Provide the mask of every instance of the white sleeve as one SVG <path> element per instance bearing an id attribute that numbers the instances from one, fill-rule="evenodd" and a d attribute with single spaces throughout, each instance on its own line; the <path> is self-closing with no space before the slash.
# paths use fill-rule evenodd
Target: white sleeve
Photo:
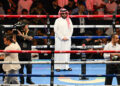
<path id="1" fill-rule="evenodd" d="M 12 50 L 8 47 L 10 46 L 6 47 L 4 50 L 6 51 L 8 50 Z M 5 52 L 4 54 L 5 56 L 9 56 L 10 54 L 11 53 L 7 53 Z"/>
<path id="2" fill-rule="evenodd" d="M 62 33 L 60 32 L 58 28 L 60 27 L 58 27 L 59 25 L 58 26 L 59 22 L 60 21 L 56 20 L 54 26 L 54 31 L 57 36 L 58 37 L 62 40 L 64 37 Z"/>
<path id="3" fill-rule="evenodd" d="M 73 33 L 73 25 L 71 19 L 69 19 L 70 23 L 70 32 L 68 36 L 67 37 L 68 39 L 71 38 L 71 37 Z"/>
<path id="4" fill-rule="evenodd" d="M 106 60 L 110 60 L 110 53 L 105 53 L 103 54 L 104 56 L 105 61 Z M 104 48 L 104 50 L 109 50 L 109 45 L 106 45 Z"/>
<path id="5" fill-rule="evenodd" d="M 18 42 L 15 42 L 15 44 L 17 48 L 17 50 L 21 50 L 20 46 L 19 46 Z"/>

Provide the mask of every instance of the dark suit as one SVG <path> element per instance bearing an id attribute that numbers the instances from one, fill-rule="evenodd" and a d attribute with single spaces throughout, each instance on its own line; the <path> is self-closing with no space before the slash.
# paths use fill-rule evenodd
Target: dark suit
<path id="1" fill-rule="evenodd" d="M 31 50 L 32 41 L 28 40 L 24 40 L 24 38 L 20 36 L 17 36 L 17 40 L 21 48 L 21 50 Z M 24 74 L 24 67 L 26 67 L 27 74 L 32 74 L 32 64 L 21 64 L 21 70 L 20 68 L 19 73 Z M 19 56 L 19 60 L 22 61 L 31 61 L 31 53 L 20 53 Z M 33 38 L 33 35 L 32 31 L 29 31 L 28 34 L 28 36 L 32 36 Z M 24 77 L 20 77 L 20 81 L 24 83 Z M 31 81 L 31 77 L 27 77 L 27 81 Z"/>

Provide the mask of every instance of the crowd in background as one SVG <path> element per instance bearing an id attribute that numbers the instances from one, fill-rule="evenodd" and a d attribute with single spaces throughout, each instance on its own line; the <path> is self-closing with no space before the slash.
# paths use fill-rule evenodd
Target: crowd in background
<path id="1" fill-rule="evenodd" d="M 0 15 L 17 15 L 15 14 L 22 15 L 58 15 L 58 12 L 61 7 L 62 7 L 66 8 L 69 12 L 70 15 L 108 15 L 119 14 L 120 12 L 120 0 L 2 0 L 0 2 Z M 104 29 L 98 28 L 74 28 L 73 36 L 93 36 L 91 35 L 100 36 L 104 36 L 113 34 L 113 28 L 102 28 Z M 112 18 L 72 18 L 72 21 L 73 25 L 112 25 Z M 84 44 L 89 45 L 93 45 L 106 44 L 108 41 L 108 39 L 81 39 L 73 39 L 72 41 L 72 45 L 82 45 Z M 46 25 L 47 23 L 47 19 L 45 18 L 27 18 L 25 19 L 29 21 L 29 24 L 34 25 Z M 0 24 L 14 24 L 23 19 L 24 18 L 0 18 Z M 37 29 L 35 28 L 30 29 L 33 30 L 35 35 L 38 36 L 47 36 L 47 28 L 41 28 Z M 39 39 L 35 40 L 34 38 L 33 43 L 33 45 L 43 45 L 47 44 L 47 39 Z M 50 20 L 50 24 L 53 25 L 55 20 L 55 18 L 51 19 Z M 120 34 L 120 30 L 119 28 L 115 28 L 117 29 L 115 30 L 118 35 Z M 52 28 L 51 29 L 51 36 L 54 36 L 54 32 Z M 117 17 L 116 24 L 119 24 L 119 20 Z M 12 29 L 7 29 L 6 32 L 8 32 Z M 52 39 L 51 44 L 54 44 L 54 40 L 53 41 Z M 66 1 L 67 3 L 67 4 L 65 3 Z M 61 1 L 61 3 L 59 2 Z M 62 3 L 62 5 L 60 4 Z"/>

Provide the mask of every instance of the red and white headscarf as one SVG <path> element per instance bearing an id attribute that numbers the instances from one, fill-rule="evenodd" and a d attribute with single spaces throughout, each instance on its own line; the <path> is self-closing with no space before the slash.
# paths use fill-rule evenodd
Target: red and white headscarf
<path id="1" fill-rule="evenodd" d="M 69 17 L 69 13 L 67 9 L 63 8 L 61 8 L 58 13 L 59 17 L 61 17 L 61 13 L 67 13 L 67 17 L 66 20 L 68 24 L 68 28 L 70 28 L 70 24 Z"/>

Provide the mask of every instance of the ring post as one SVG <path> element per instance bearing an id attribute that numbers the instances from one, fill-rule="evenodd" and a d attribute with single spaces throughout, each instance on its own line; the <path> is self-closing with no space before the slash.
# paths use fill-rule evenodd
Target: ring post
<path id="1" fill-rule="evenodd" d="M 50 86 L 54 86 L 54 51 L 52 49 L 51 58 L 51 73 L 50 82 Z M 51 45 L 50 40 L 50 17 L 51 16 L 47 15 L 47 31 L 48 29 L 47 34 L 48 37 L 47 42 L 47 49 L 50 50 L 50 43 Z"/>
<path id="2" fill-rule="evenodd" d="M 51 61 L 51 75 L 50 80 L 51 78 L 50 82 L 50 86 L 54 86 L 54 50 L 52 50 L 52 54 Z"/>
<path id="3" fill-rule="evenodd" d="M 113 32 L 116 33 L 116 25 L 115 27 L 116 23 L 116 13 L 114 13 L 113 16 L 113 20 L 112 24 Z"/>
<path id="4" fill-rule="evenodd" d="M 47 16 L 47 38 L 48 36 L 47 43 L 47 48 L 50 49 L 50 18 L 48 14 Z"/>
<path id="5" fill-rule="evenodd" d="M 81 64 L 81 73 L 82 75 L 86 75 L 86 64 Z M 81 58 L 82 56 L 81 61 L 86 61 L 86 53 L 82 53 Z M 82 80 L 87 80 L 89 79 L 84 76 L 83 76 L 79 79 Z"/>

